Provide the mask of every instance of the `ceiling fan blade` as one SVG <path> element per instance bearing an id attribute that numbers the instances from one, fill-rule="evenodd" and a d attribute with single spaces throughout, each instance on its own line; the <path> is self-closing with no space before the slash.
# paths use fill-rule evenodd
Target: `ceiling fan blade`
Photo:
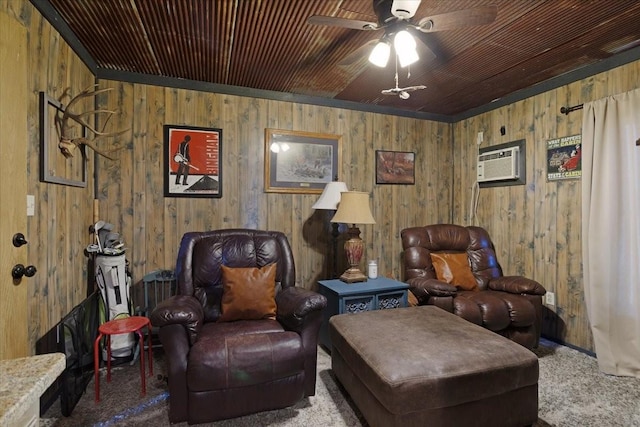
<path id="1" fill-rule="evenodd" d="M 334 26 L 351 29 L 362 30 L 378 30 L 379 28 L 377 23 L 365 21 L 336 17 L 320 15 L 314 15 L 307 18 L 307 23 L 315 25 L 319 25 Z"/>
<path id="2" fill-rule="evenodd" d="M 396 91 L 396 89 L 386 89 L 388 90 L 383 90 L 380 92 L 384 95 L 395 95 L 399 92 Z"/>
<path id="3" fill-rule="evenodd" d="M 497 5 L 488 5 L 479 7 L 440 14 L 420 19 L 416 27 L 419 30 L 423 32 L 430 32 L 450 30 L 468 26 L 483 25 L 488 24 L 494 21 L 497 15 Z"/>

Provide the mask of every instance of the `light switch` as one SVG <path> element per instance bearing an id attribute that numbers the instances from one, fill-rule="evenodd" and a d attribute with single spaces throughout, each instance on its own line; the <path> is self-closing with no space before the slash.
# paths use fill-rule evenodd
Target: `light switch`
<path id="1" fill-rule="evenodd" d="M 27 216 L 34 216 L 35 214 L 35 196 L 33 195 L 27 195 Z"/>

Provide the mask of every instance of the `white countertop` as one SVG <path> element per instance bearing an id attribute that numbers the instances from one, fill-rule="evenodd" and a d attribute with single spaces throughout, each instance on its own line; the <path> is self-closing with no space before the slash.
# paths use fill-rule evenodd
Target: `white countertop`
<path id="1" fill-rule="evenodd" d="M 0 360 L 0 426 L 11 425 L 19 419 L 30 406 L 39 401 L 40 397 L 64 370 L 67 364 L 64 353 L 52 353 L 28 357 L 5 360 Z"/>

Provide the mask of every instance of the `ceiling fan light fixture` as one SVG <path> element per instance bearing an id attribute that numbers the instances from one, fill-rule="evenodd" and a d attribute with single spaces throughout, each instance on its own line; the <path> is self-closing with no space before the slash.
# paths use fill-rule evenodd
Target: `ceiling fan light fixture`
<path id="1" fill-rule="evenodd" d="M 397 33 L 394 38 L 394 47 L 396 51 L 400 65 L 403 68 L 418 61 L 419 57 L 416 50 L 416 42 L 412 35 L 407 30 L 402 30 Z"/>
<path id="2" fill-rule="evenodd" d="M 388 60 L 390 56 L 390 46 L 388 42 L 384 41 L 379 41 L 376 45 L 369 56 L 369 62 L 377 66 L 383 68 L 387 66 Z"/>

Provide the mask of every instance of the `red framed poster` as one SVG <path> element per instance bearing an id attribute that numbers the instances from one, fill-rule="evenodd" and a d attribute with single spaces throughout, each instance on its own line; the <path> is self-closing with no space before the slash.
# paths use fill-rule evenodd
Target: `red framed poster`
<path id="1" fill-rule="evenodd" d="M 221 161 L 222 145 L 222 129 L 171 125 L 164 125 L 165 160 L 164 175 L 164 197 L 199 197 L 222 198 L 222 165 Z"/>

